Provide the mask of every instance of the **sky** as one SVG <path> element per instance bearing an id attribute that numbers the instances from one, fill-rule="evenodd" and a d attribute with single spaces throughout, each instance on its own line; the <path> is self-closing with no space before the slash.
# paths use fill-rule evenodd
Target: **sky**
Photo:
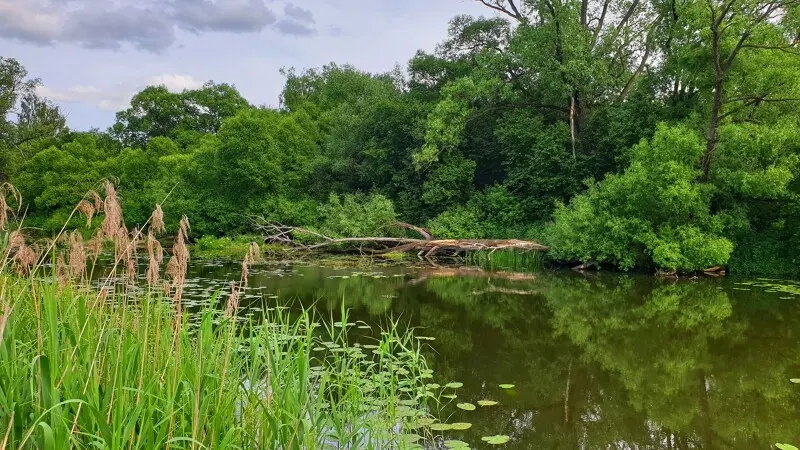
<path id="1" fill-rule="evenodd" d="M 252 104 L 277 106 L 285 78 L 278 71 L 283 67 L 301 69 L 319 67 L 330 62 L 347 63 L 372 72 L 388 72 L 398 64 L 403 68 L 418 49 L 430 51 L 446 37 L 448 21 L 457 14 L 488 15 L 491 11 L 473 0 L 173 0 L 0 0 L 0 56 L 16 59 L 27 68 L 30 76 L 42 79 L 40 93 L 61 106 L 71 128 L 78 130 L 104 129 L 113 123 L 115 112 L 127 107 L 132 96 L 147 85 L 164 85 L 174 91 L 196 88 L 209 80 L 233 84 Z"/>

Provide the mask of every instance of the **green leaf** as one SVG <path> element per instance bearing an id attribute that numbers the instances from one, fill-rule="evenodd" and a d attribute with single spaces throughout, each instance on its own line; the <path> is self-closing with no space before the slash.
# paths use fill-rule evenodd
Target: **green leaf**
<path id="1" fill-rule="evenodd" d="M 463 383 L 459 382 L 452 382 L 445 385 L 446 388 L 457 389 L 463 387 Z"/>
<path id="2" fill-rule="evenodd" d="M 513 384 L 500 384 L 499 386 L 500 388 L 508 390 L 508 389 L 512 389 L 516 386 Z"/>
<path id="3" fill-rule="evenodd" d="M 509 436 L 505 435 L 493 435 L 495 436 L 490 436 L 482 437 L 481 439 L 491 445 L 499 445 L 507 443 L 510 439 Z"/>
<path id="4" fill-rule="evenodd" d="M 791 381 L 791 382 L 796 384 L 800 384 L 800 378 L 794 378 L 789 380 Z"/>
<path id="5" fill-rule="evenodd" d="M 448 440 L 443 442 L 443 445 L 448 449 L 463 450 L 469 449 L 469 444 L 463 441 L 457 440 Z"/>
<path id="6" fill-rule="evenodd" d="M 465 402 L 466 403 L 460 403 L 456 405 L 458 408 L 467 411 L 474 411 L 477 407 L 473 404 Z"/>
<path id="7" fill-rule="evenodd" d="M 465 430 L 469 429 L 473 426 L 472 425 L 471 423 L 462 422 L 452 423 L 452 430 L 462 431 Z"/>
<path id="8" fill-rule="evenodd" d="M 800 450 L 797 447 L 790 444 L 775 443 L 776 447 L 781 450 Z"/>
<path id="9" fill-rule="evenodd" d="M 494 406 L 498 404 L 498 402 L 497 401 L 487 400 L 480 400 L 476 403 L 481 406 L 483 407 Z"/>

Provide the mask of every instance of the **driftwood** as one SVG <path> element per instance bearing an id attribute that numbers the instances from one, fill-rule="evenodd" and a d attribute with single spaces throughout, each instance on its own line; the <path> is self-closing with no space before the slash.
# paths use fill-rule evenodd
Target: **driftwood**
<path id="1" fill-rule="evenodd" d="M 311 230 L 298 227 L 291 227 L 263 222 L 257 225 L 260 230 L 265 233 L 264 242 L 280 242 L 291 243 L 296 249 L 310 251 L 335 246 L 346 246 L 357 250 L 361 252 L 376 255 L 404 252 L 416 252 L 421 256 L 430 257 L 445 252 L 449 254 L 476 251 L 518 250 L 525 251 L 548 251 L 549 247 L 534 241 L 530 241 L 510 239 L 506 240 L 492 239 L 435 239 L 428 230 L 398 221 L 395 226 L 415 231 L 421 235 L 423 239 L 388 237 L 364 237 L 332 238 Z M 302 245 L 285 237 L 299 234 L 307 235 L 318 242 L 306 245 Z"/>

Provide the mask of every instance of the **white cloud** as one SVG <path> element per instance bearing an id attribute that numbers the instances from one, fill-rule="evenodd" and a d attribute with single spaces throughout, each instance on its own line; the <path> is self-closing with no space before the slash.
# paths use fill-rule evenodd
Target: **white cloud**
<path id="1" fill-rule="evenodd" d="M 78 85 L 62 89 L 54 88 L 45 84 L 39 88 L 38 93 L 44 97 L 62 103 L 86 103 L 91 104 L 103 111 L 117 112 L 128 107 L 133 96 L 147 86 L 165 86 L 170 92 L 180 92 L 184 90 L 197 89 L 204 84 L 189 75 L 164 73 L 143 79 L 131 80 L 126 82 L 108 86 Z"/>

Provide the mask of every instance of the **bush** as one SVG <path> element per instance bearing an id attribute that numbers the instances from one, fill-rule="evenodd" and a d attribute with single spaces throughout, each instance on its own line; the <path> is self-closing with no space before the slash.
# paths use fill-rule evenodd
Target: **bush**
<path id="1" fill-rule="evenodd" d="M 430 231 L 437 237 L 448 238 L 477 239 L 482 238 L 506 238 L 521 237 L 525 234 L 523 226 L 524 220 L 523 205 L 505 186 L 498 185 L 490 187 L 483 191 L 475 193 L 465 205 L 458 205 L 447 210 L 429 222 Z"/>
<path id="2" fill-rule="evenodd" d="M 557 259 L 611 264 L 625 270 L 640 266 L 649 266 L 678 271 L 693 271 L 716 265 L 726 265 L 734 245 L 722 235 L 723 223 L 721 217 L 710 212 L 711 186 L 697 181 L 700 177 L 698 162 L 703 153 L 702 138 L 688 128 L 680 126 L 660 126 L 651 142 L 643 141 L 632 149 L 631 166 L 621 175 L 608 175 L 603 182 L 591 185 L 587 193 L 575 197 L 569 206 L 559 205 L 555 213 L 555 222 L 548 232 L 552 249 L 551 256 Z"/>
<path id="3" fill-rule="evenodd" d="M 331 193 L 327 204 L 321 205 L 319 209 L 321 218 L 320 229 L 323 233 L 332 237 L 359 237 L 378 236 L 385 232 L 389 226 L 398 220 L 391 200 L 381 194 L 347 194 L 340 196 Z"/>

